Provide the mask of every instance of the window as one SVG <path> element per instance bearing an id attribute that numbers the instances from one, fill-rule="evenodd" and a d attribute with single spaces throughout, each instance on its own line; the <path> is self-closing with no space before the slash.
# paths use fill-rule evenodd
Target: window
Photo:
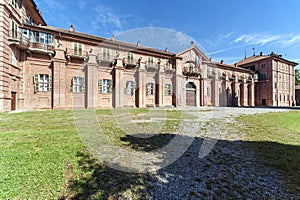
<path id="1" fill-rule="evenodd" d="M 260 80 L 267 80 L 267 76 L 264 72 L 264 74 L 260 74 Z"/>
<path id="2" fill-rule="evenodd" d="M 153 66 L 153 57 L 152 56 L 148 56 L 148 65 Z"/>
<path id="3" fill-rule="evenodd" d="M 274 88 L 277 89 L 277 83 L 274 83 Z"/>
<path id="4" fill-rule="evenodd" d="M 81 56 L 83 51 L 83 44 L 75 42 L 74 43 L 74 55 L 76 55 Z"/>
<path id="5" fill-rule="evenodd" d="M 149 95 L 154 95 L 154 83 L 150 82 L 148 82 L 146 86 L 146 94 Z"/>
<path id="6" fill-rule="evenodd" d="M 11 3 L 14 8 L 17 8 L 17 0 L 11 0 Z"/>
<path id="7" fill-rule="evenodd" d="M 171 68 L 170 62 L 169 58 L 167 61 L 166 59 L 166 68 L 169 69 Z"/>
<path id="8" fill-rule="evenodd" d="M 80 93 L 85 92 L 85 79 L 82 77 L 73 77 L 72 80 L 71 87 L 71 91 L 75 93 Z"/>
<path id="9" fill-rule="evenodd" d="M 105 60 L 109 61 L 110 59 L 110 49 L 104 48 L 102 50 L 102 59 Z"/>
<path id="10" fill-rule="evenodd" d="M 127 62 L 131 64 L 135 63 L 134 62 L 134 54 L 132 52 L 128 52 L 127 57 Z"/>
<path id="11" fill-rule="evenodd" d="M 266 88 L 266 84 L 264 83 L 262 83 L 262 89 L 265 89 Z"/>
<path id="12" fill-rule="evenodd" d="M 261 64 L 261 67 L 262 69 L 266 67 L 266 64 Z"/>
<path id="13" fill-rule="evenodd" d="M 13 19 L 11 22 L 11 37 L 13 38 L 17 38 L 18 36 L 18 25 Z"/>
<path id="14" fill-rule="evenodd" d="M 133 95 L 134 94 L 135 86 L 136 88 L 136 83 L 133 81 L 127 81 L 126 83 L 126 87 L 124 93 L 128 95 Z"/>
<path id="15" fill-rule="evenodd" d="M 112 93 L 112 80 L 104 79 L 99 79 L 98 83 L 99 87 L 99 93 L 102 94 L 108 94 Z"/>
<path id="16" fill-rule="evenodd" d="M 52 89 L 52 76 L 47 74 L 34 74 L 34 79 L 35 91 L 38 92 L 44 92 L 51 91 Z"/>
<path id="17" fill-rule="evenodd" d="M 11 64 L 15 66 L 17 65 L 16 52 L 17 51 L 13 50 L 11 52 Z"/>
<path id="18" fill-rule="evenodd" d="M 165 96 L 171 96 L 173 92 L 173 89 L 171 84 L 165 84 Z"/>

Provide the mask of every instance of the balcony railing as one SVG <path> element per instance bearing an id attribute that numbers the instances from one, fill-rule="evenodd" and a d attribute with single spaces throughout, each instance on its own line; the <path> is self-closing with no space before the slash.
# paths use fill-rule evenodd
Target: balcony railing
<path id="1" fill-rule="evenodd" d="M 162 67 L 166 73 L 171 73 L 175 72 L 175 69 L 172 68 L 172 65 L 160 65 L 160 67 Z"/>
<path id="2" fill-rule="evenodd" d="M 265 74 L 258 74 L 258 81 L 262 82 L 266 82 L 270 81 L 270 77 Z"/>
<path id="3" fill-rule="evenodd" d="M 28 49 L 30 46 L 30 42 L 28 38 L 29 37 L 26 37 L 23 35 L 19 33 L 18 32 L 17 36 L 12 34 L 11 35 L 9 39 L 10 44 L 14 44 L 18 46 L 19 48 L 24 49 Z"/>
<path id="4" fill-rule="evenodd" d="M 200 70 L 198 68 L 192 67 L 184 67 L 183 70 L 183 75 L 192 76 L 196 76 L 200 75 Z"/>
<path id="5" fill-rule="evenodd" d="M 49 44 L 45 44 L 34 42 L 30 42 L 30 44 L 29 49 L 32 50 L 41 51 L 39 50 L 46 51 L 54 51 L 55 49 L 53 45 Z"/>
<path id="6" fill-rule="evenodd" d="M 123 59 L 123 64 L 125 68 L 137 67 L 135 66 L 137 65 L 140 63 L 140 59 L 126 58 Z"/>
<path id="7" fill-rule="evenodd" d="M 88 52 L 87 51 L 77 50 L 67 48 L 66 51 L 66 56 L 69 57 L 75 58 L 82 59 L 86 58 L 88 56 Z"/>
<path id="8" fill-rule="evenodd" d="M 158 63 L 148 62 L 147 63 L 146 61 L 145 66 L 146 69 L 151 71 L 152 69 L 154 71 L 158 69 L 159 65 Z"/>

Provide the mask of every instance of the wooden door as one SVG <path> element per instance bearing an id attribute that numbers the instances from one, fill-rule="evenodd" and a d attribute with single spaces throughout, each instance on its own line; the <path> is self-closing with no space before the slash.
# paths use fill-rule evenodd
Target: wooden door
<path id="1" fill-rule="evenodd" d="M 196 91 L 194 90 L 186 90 L 186 106 L 196 106 Z"/>
<path id="2" fill-rule="evenodd" d="M 16 98 L 17 94 L 16 96 L 17 93 L 15 92 L 11 92 L 11 110 L 16 110 Z"/>

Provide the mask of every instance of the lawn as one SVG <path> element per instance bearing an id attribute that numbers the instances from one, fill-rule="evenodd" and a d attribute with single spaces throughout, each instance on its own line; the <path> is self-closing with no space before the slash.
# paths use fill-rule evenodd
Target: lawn
<path id="1" fill-rule="evenodd" d="M 78 135 L 74 120 L 74 111 L 37 111 L 35 112 L 11 113 L 0 113 L 0 199 L 64 199 L 68 198 L 83 199 L 91 198 L 100 199 L 113 199 L 117 196 L 125 199 L 129 196 L 134 196 L 138 199 L 143 197 L 146 185 L 143 181 L 146 176 L 152 176 L 148 174 L 131 174 L 117 171 L 106 167 L 91 157 L 84 147 Z M 245 145 L 247 149 L 247 142 L 254 144 L 249 150 L 254 152 L 260 162 L 276 166 L 286 172 L 290 189 L 299 192 L 300 178 L 300 157 L 299 153 L 300 143 L 300 112 L 294 111 L 282 113 L 273 113 L 251 116 L 243 116 L 236 119 L 244 124 L 244 128 L 240 130 L 247 135 Z M 100 122 L 100 126 L 111 139 L 114 145 L 138 150 L 147 151 L 158 148 L 170 139 L 166 133 L 173 133 L 178 127 L 182 118 L 192 118 L 178 110 L 169 110 L 163 113 L 159 111 L 153 111 L 155 117 L 165 117 L 165 123 L 158 131 L 163 136 L 154 138 L 145 143 L 138 141 L 130 142 L 134 137 L 129 139 L 124 131 L 119 129 L 113 115 L 112 110 L 104 109 L 96 111 L 97 120 Z M 149 109 L 128 109 L 129 113 L 134 121 L 146 130 L 149 124 L 150 114 Z"/>
<path id="2" fill-rule="evenodd" d="M 96 162 L 85 149 L 78 135 L 74 120 L 74 116 L 72 111 L 38 111 L 34 112 L 29 112 L 5 114 L 0 114 L 0 199 L 55 199 L 61 197 L 79 197 L 84 198 L 92 193 L 95 188 L 101 192 L 96 194 L 96 197 L 107 198 L 118 190 L 124 190 L 126 194 L 127 186 L 115 188 L 106 186 L 106 183 L 115 176 L 121 177 L 112 181 L 119 182 L 127 182 L 132 185 L 139 182 L 139 175 L 130 175 L 108 169 L 100 163 Z M 120 130 L 117 126 L 113 118 L 112 110 L 103 109 L 96 111 L 96 115 L 105 134 L 109 135 L 114 144 L 126 148 L 138 148 L 135 146 L 128 146 L 128 142 L 123 139 L 126 135 L 124 131 Z M 187 117 L 181 111 L 175 110 L 169 110 L 164 112 L 166 120 L 163 127 L 161 128 L 160 133 L 174 132 L 180 122 L 182 117 Z M 147 109 L 129 109 L 129 113 L 133 119 L 146 120 L 150 118 L 151 113 L 157 113 L 161 115 L 160 111 L 155 111 L 151 112 Z M 101 179 L 101 181 L 91 183 L 90 177 L 96 173 Z M 147 127 L 147 123 L 140 123 L 141 126 Z M 90 188 L 87 190 L 83 190 L 85 186 Z"/>
<path id="3" fill-rule="evenodd" d="M 254 151 L 257 161 L 266 165 L 270 165 L 281 169 L 285 173 L 284 177 L 289 184 L 287 185 L 287 189 L 299 194 L 300 194 L 300 119 L 300 111 L 290 111 L 292 112 L 278 113 L 271 113 L 252 116 L 246 116 L 238 117 L 237 120 L 243 123 L 245 126 L 242 130 L 247 135 L 245 139 L 248 143 L 245 143 L 246 148 L 251 148 L 250 151 Z"/>

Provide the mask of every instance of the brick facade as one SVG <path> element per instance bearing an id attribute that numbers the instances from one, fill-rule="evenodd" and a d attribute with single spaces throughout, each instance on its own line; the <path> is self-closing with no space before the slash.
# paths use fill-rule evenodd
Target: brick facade
<path id="1" fill-rule="evenodd" d="M 295 104 L 294 76 L 294 67 L 298 64 L 286 60 L 275 54 L 255 56 L 243 60 L 233 65 L 213 62 L 194 45 L 182 52 L 176 53 L 141 46 L 140 41 L 136 45 L 115 41 L 114 37 L 107 39 L 82 33 L 75 32 L 73 27 L 68 30 L 47 26 L 32 0 L 17 1 L 17 6 L 8 0 L 1 0 L 0 5 L 0 24 L 2 37 L 0 39 L 0 111 L 43 109 L 101 108 L 138 107 L 159 107 L 174 106 L 178 107 L 191 106 L 199 107 L 204 106 L 291 106 Z"/>

